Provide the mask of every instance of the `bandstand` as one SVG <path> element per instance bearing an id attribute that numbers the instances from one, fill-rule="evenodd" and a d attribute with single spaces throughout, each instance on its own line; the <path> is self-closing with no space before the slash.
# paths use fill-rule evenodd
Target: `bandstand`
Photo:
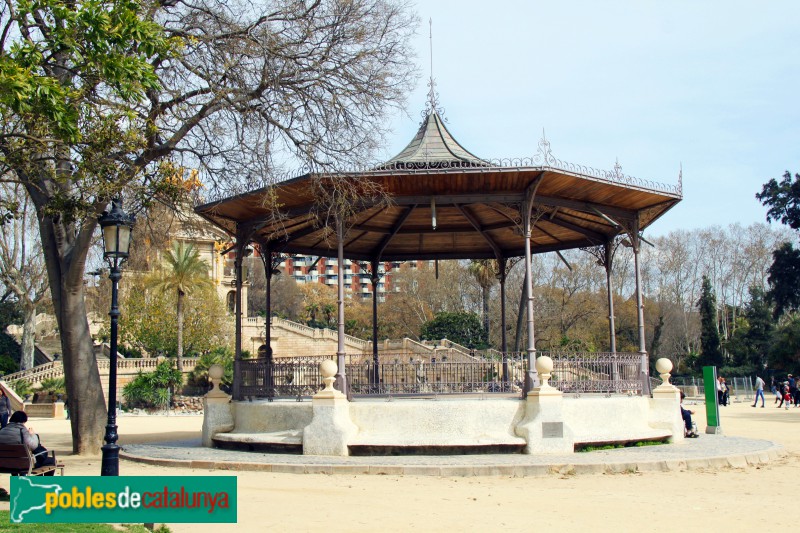
<path id="1" fill-rule="evenodd" d="M 234 237 L 236 252 L 236 355 L 232 401 L 218 391 L 207 399 L 203 444 L 255 449 L 281 447 L 322 455 L 433 450 L 563 452 L 580 444 L 683 439 L 676 390 L 666 382 L 653 392 L 650 383 L 639 267 L 642 232 L 682 198 L 681 184 L 666 186 L 625 176 L 618 165 L 609 172 L 566 163 L 555 158 L 543 136 L 533 157 L 514 160 L 487 160 L 474 156 L 450 135 L 431 97 L 419 132 L 401 153 L 384 163 L 346 172 L 309 172 L 276 185 L 201 205 L 196 212 Z M 345 353 L 344 259 L 368 262 L 373 290 L 373 340 L 377 335 L 377 290 L 381 263 L 410 260 L 495 259 L 499 267 L 503 344 L 497 357 L 471 354 L 414 362 L 397 355 L 379 354 L 376 341 L 371 355 Z M 241 360 L 241 260 L 249 243 L 258 244 L 267 269 L 267 298 L 271 273 L 285 253 L 338 258 L 338 348 L 335 357 L 335 387 L 320 391 L 325 373 L 314 358 L 272 359 L 270 348 L 259 359 Z M 531 254 L 588 248 L 607 271 L 610 352 L 585 354 L 536 353 L 531 275 L 526 276 L 523 297 L 527 319 L 527 349 L 523 354 L 510 353 L 505 339 L 506 277 L 510 258 L 523 258 L 526 273 L 531 271 Z M 616 350 L 611 274 L 614 251 L 619 244 L 633 248 L 640 351 L 622 354 Z M 268 321 L 265 345 L 270 346 Z"/>

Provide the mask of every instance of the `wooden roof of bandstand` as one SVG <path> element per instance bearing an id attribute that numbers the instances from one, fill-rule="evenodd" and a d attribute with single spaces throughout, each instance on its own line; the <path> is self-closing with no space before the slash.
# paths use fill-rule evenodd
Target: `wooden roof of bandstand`
<path id="1" fill-rule="evenodd" d="M 361 199 L 345 219 L 344 257 L 357 260 L 403 261 L 417 259 L 473 259 L 524 256 L 523 205 L 528 205 L 531 216 L 531 254 L 602 245 L 622 233 L 638 234 L 682 199 L 681 183 L 671 187 L 624 176 L 618 164 L 613 171 L 602 171 L 563 162 L 552 157 L 548 140 L 541 138 L 536 156 L 524 159 L 491 161 L 478 158 L 456 142 L 434 107 L 428 112 L 415 138 L 400 154 L 385 163 L 351 172 L 309 173 L 263 188 L 198 206 L 196 212 L 233 235 L 267 244 L 272 251 L 290 254 L 336 257 L 338 241 L 316 215 L 313 182 L 325 187 L 325 180 L 348 179 L 352 183 L 367 181 L 385 193 L 384 201 Z"/>

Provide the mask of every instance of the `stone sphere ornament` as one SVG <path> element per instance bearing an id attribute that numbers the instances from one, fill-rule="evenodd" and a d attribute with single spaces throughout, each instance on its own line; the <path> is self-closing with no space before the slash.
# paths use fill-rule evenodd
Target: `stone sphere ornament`
<path id="1" fill-rule="evenodd" d="M 219 380 L 223 377 L 224 373 L 224 369 L 222 365 L 214 364 L 209 367 L 208 372 L 209 377 L 213 380 Z"/>
<path id="2" fill-rule="evenodd" d="M 541 356 L 536 359 L 535 365 L 536 369 L 540 376 L 542 380 L 541 388 L 546 388 L 550 386 L 548 382 L 551 377 L 551 375 L 554 365 L 552 358 L 548 356 Z"/>
<path id="3" fill-rule="evenodd" d="M 663 382 L 663 385 L 670 385 L 670 373 L 673 368 L 673 363 L 667 358 L 660 358 L 656 361 L 655 366 L 656 370 L 659 374 Z"/>
<path id="4" fill-rule="evenodd" d="M 208 397 L 220 397 L 225 396 L 225 393 L 219 388 L 220 382 L 224 375 L 224 369 L 222 365 L 214 364 L 208 368 L 208 375 L 212 383 L 212 387 L 207 394 Z"/>
<path id="5" fill-rule="evenodd" d="M 338 370 L 338 366 L 336 362 L 332 360 L 328 359 L 321 362 L 320 365 L 320 373 L 323 377 L 323 381 L 325 384 L 325 391 L 333 391 L 333 384 L 335 380 L 335 376 Z"/>

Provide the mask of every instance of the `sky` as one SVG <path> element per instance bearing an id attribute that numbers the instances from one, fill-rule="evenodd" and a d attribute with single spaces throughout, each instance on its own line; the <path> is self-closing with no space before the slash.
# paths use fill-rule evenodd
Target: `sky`
<path id="1" fill-rule="evenodd" d="M 431 69 L 429 18 L 433 28 L 433 75 L 447 127 L 460 144 L 481 158 L 525 157 L 535 154 L 544 130 L 556 159 L 611 171 L 618 160 L 624 174 L 671 185 L 676 184 L 682 167 L 684 199 L 646 232 L 657 237 L 675 230 L 765 222 L 766 209 L 754 197 L 768 179 L 780 179 L 786 170 L 800 173 L 800 39 L 796 30 L 800 17 L 800 1 L 680 1 L 619 0 L 587 1 L 426 0 L 415 4 L 421 22 L 414 42 L 421 76 L 404 112 L 393 114 L 390 139 L 380 159 L 386 160 L 400 152 L 416 133 L 425 106 Z"/>

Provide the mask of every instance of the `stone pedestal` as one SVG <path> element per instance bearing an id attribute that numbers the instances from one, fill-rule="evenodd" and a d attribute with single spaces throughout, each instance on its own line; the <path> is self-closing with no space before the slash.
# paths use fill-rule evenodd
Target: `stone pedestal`
<path id="1" fill-rule="evenodd" d="M 358 432 L 358 428 L 351 420 L 349 410 L 349 403 L 346 398 L 341 392 L 334 390 L 323 390 L 312 398 L 313 417 L 312 422 L 303 429 L 303 455 L 349 456 L 348 444 Z"/>
<path id="2" fill-rule="evenodd" d="M 659 358 L 654 365 L 662 380 L 662 384 L 652 391 L 648 421 L 649 425 L 655 429 L 666 429 L 671 431 L 672 435 L 669 442 L 682 442 L 684 438 L 684 423 L 681 415 L 680 404 L 680 390 L 670 383 L 670 373 L 673 368 L 673 364 L 668 358 Z"/>
<path id="3" fill-rule="evenodd" d="M 204 415 L 202 430 L 202 444 L 206 447 L 213 447 L 213 438 L 218 433 L 226 433 L 232 431 L 235 426 L 235 420 L 233 412 L 233 407 L 230 401 L 230 396 L 218 388 L 224 371 L 220 365 L 215 364 L 210 367 L 208 371 L 212 386 L 211 390 L 207 393 L 203 399 Z"/>
<path id="4" fill-rule="evenodd" d="M 233 408 L 229 397 L 211 397 L 207 396 L 203 398 L 204 416 L 202 431 L 202 445 L 206 447 L 213 447 L 213 439 L 216 434 L 229 432 L 233 430 L 235 423 L 233 412 Z"/>
<path id="5" fill-rule="evenodd" d="M 517 435 L 528 441 L 523 453 L 532 454 L 555 454 L 572 453 L 574 449 L 574 435 L 569 426 L 564 423 L 563 410 L 563 393 L 553 387 L 546 384 L 529 392 L 527 396 L 526 411 L 525 417 L 515 430 Z"/>
<path id="6" fill-rule="evenodd" d="M 650 406 L 648 422 L 650 426 L 655 429 L 667 429 L 671 431 L 672 435 L 669 442 L 682 442 L 684 439 L 684 425 L 680 409 L 680 391 L 677 387 L 665 383 L 654 389 L 652 393 L 653 397 L 649 400 Z"/>

